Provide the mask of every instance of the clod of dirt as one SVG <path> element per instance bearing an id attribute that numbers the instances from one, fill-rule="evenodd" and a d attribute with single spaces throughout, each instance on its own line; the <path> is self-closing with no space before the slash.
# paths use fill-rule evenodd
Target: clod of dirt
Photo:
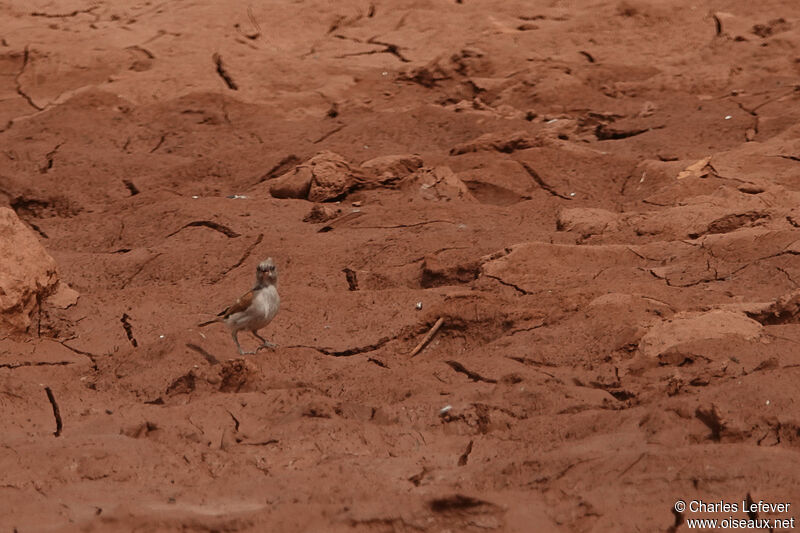
<path id="1" fill-rule="evenodd" d="M 260 372 L 258 368 L 254 363 L 242 358 L 230 360 L 222 364 L 220 371 L 221 381 L 219 387 L 220 392 L 240 392 L 247 389 L 252 388 L 259 377 Z"/>
<path id="2" fill-rule="evenodd" d="M 54 292 L 58 284 L 58 275 L 55 260 L 50 256 L 39 242 L 35 234 L 20 220 L 15 212 L 8 208 L 0 208 L 0 255 L 3 259 L 0 263 L 0 325 L 13 331 L 26 331 L 32 323 L 32 314 L 43 299 Z"/>
<path id="3" fill-rule="evenodd" d="M 171 396 L 179 394 L 187 394 L 193 392 L 196 387 L 196 377 L 194 372 L 190 371 L 172 382 L 165 392 L 167 396 Z"/>
<path id="4" fill-rule="evenodd" d="M 556 227 L 558 231 L 568 231 L 578 233 L 585 239 L 589 236 L 602 234 L 608 228 L 615 229 L 619 216 L 615 213 L 604 209 L 594 208 L 573 208 L 560 210 L 556 223 Z"/>
<path id="5" fill-rule="evenodd" d="M 781 297 L 764 309 L 757 311 L 752 311 L 746 312 L 747 316 L 756 321 L 764 325 L 770 325 L 794 323 L 800 322 L 800 289 Z"/>
<path id="6" fill-rule="evenodd" d="M 671 350 L 680 344 L 703 339 L 718 339 L 730 336 L 738 336 L 748 340 L 756 338 L 761 334 L 762 326 L 759 322 L 748 317 L 743 313 L 725 310 L 714 310 L 704 313 L 685 313 L 677 315 L 670 319 L 656 324 L 642 337 L 639 345 L 642 352 L 645 356 L 657 357 Z"/>
<path id="7" fill-rule="evenodd" d="M 757 211 L 749 211 L 740 213 L 732 213 L 716 219 L 709 223 L 706 233 L 710 234 L 723 233 L 727 233 L 744 226 L 751 226 L 760 221 L 769 217 L 768 213 Z"/>
<path id="8" fill-rule="evenodd" d="M 322 204 L 315 204 L 303 219 L 304 222 L 313 223 L 323 223 L 334 219 L 341 215 L 343 209 L 339 208 L 334 208 L 333 206 Z"/>
<path id="9" fill-rule="evenodd" d="M 459 494 L 430 500 L 429 506 L 433 512 L 442 513 L 468 511 L 476 508 L 485 506 L 492 507 L 496 506 L 489 502 L 475 498 Z"/>
<path id="10" fill-rule="evenodd" d="M 705 408 L 699 407 L 696 409 L 695 416 L 711 430 L 710 438 L 714 441 L 719 441 L 722 433 L 725 429 L 726 425 L 716 405 L 713 404 Z"/>
<path id="11" fill-rule="evenodd" d="M 711 156 L 707 157 L 697 161 L 688 166 L 677 175 L 677 179 L 696 178 L 705 178 L 714 170 L 710 166 Z"/>
<path id="12" fill-rule="evenodd" d="M 379 157 L 363 162 L 361 168 L 372 177 L 378 183 L 384 186 L 390 185 L 403 178 L 422 167 L 423 163 L 422 158 L 416 155 L 393 155 Z"/>
<path id="13" fill-rule="evenodd" d="M 134 425 L 122 430 L 121 433 L 126 436 L 137 439 L 148 436 L 150 433 L 158 430 L 157 424 L 147 421 L 142 423 Z"/>
<path id="14" fill-rule="evenodd" d="M 341 155 L 328 151 L 323 151 L 272 182 L 270 192 L 274 198 L 290 198 L 307 199 L 314 202 L 334 201 L 343 197 L 348 193 L 362 185 L 366 181 L 363 173 L 356 167 L 351 166 Z"/>
<path id="15" fill-rule="evenodd" d="M 31 218 L 45 218 L 54 216 L 65 217 L 71 217 L 78 213 L 80 210 L 72 206 L 67 198 L 59 196 L 51 196 L 46 199 L 42 199 L 26 195 L 20 195 L 15 197 L 10 201 L 10 205 L 18 215 L 27 220 Z"/>
<path id="16" fill-rule="evenodd" d="M 423 261 L 421 279 L 420 283 L 423 288 L 428 288 L 445 285 L 449 285 L 467 283 L 476 279 L 480 272 L 480 266 L 478 260 L 454 261 L 450 261 L 440 256 L 426 256 Z"/>
<path id="17" fill-rule="evenodd" d="M 443 201 L 450 201 L 457 200 L 471 202 L 477 201 L 471 193 L 467 185 L 447 166 L 431 168 L 423 168 L 412 174 L 403 180 L 400 185 L 402 189 L 412 192 L 426 200 Z"/>
<path id="18" fill-rule="evenodd" d="M 76 304 L 80 296 L 80 294 L 62 281 L 59 281 L 54 291 L 47 299 L 47 304 L 60 309 L 66 309 Z"/>
<path id="19" fill-rule="evenodd" d="M 523 131 L 507 134 L 487 133 L 471 141 L 454 146 L 450 151 L 450 155 L 458 155 L 472 152 L 489 151 L 496 151 L 504 153 L 511 153 L 515 151 L 520 150 L 543 146 L 545 142 L 540 138 Z"/>
<path id="20" fill-rule="evenodd" d="M 775 18 L 764 24 L 757 24 L 753 26 L 752 33 L 762 38 L 766 38 L 775 34 L 787 31 L 791 29 L 791 24 L 783 18 Z"/>

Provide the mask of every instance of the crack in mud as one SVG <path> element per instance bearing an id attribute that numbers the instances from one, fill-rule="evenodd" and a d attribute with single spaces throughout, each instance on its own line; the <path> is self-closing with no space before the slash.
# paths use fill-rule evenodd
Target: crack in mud
<path id="1" fill-rule="evenodd" d="M 94 6 L 87 9 L 76 10 L 66 13 L 50 13 L 35 11 L 28 14 L 33 17 L 56 18 L 69 18 L 77 16 L 81 14 L 88 14 L 99 8 L 101 6 Z"/>
<path id="2" fill-rule="evenodd" d="M 415 486 L 420 486 L 421 482 L 424 478 L 430 471 L 427 467 L 423 466 L 422 471 L 408 478 L 408 482 L 409 481 Z"/>
<path id="3" fill-rule="evenodd" d="M 139 274 L 140 274 L 147 265 L 155 259 L 163 254 L 160 252 L 144 261 L 136 270 L 133 274 L 124 281 L 120 287 L 120 289 L 126 288 L 131 281 Z"/>
<path id="4" fill-rule="evenodd" d="M 75 348 L 67 344 L 65 340 L 57 340 L 57 342 L 74 353 L 87 357 L 91 361 L 93 370 L 97 372 L 98 368 L 96 361 L 97 355 Z"/>
<path id="5" fill-rule="evenodd" d="M 229 267 L 224 270 L 216 277 L 212 281 L 212 283 L 216 283 L 228 274 L 228 273 L 242 265 L 250 256 L 255 248 L 262 242 L 264 234 L 260 233 L 255 240 L 245 251 L 238 261 L 233 265 Z"/>
<path id="6" fill-rule="evenodd" d="M 242 235 L 222 224 L 213 221 L 203 220 L 198 221 L 193 221 L 186 224 L 177 230 L 167 235 L 167 238 L 172 236 L 189 227 L 206 227 L 221 233 L 229 238 L 236 238 Z"/>
<path id="7" fill-rule="evenodd" d="M 385 48 L 378 50 L 373 50 L 343 54 L 335 57 L 338 58 L 343 58 L 357 56 L 379 54 L 387 53 L 393 55 L 404 63 L 408 63 L 411 61 L 400 53 L 400 47 L 392 43 L 378 41 L 376 37 L 372 37 L 365 42 L 374 45 L 382 46 Z M 337 37 L 350 40 L 354 40 L 357 42 L 361 42 L 354 39 L 343 36 Z"/>
<path id="8" fill-rule="evenodd" d="M 143 53 L 147 58 L 151 59 L 155 59 L 155 55 L 149 50 L 141 46 L 137 45 L 133 45 L 126 47 L 126 49 L 133 50 Z"/>
<path id="9" fill-rule="evenodd" d="M 39 361 L 35 362 L 29 361 L 23 361 L 25 362 L 13 363 L 4 363 L 0 364 L 0 368 L 6 368 L 11 370 L 22 367 L 43 366 L 64 366 L 74 364 L 74 361 L 63 361 L 49 362 Z"/>
<path id="10" fill-rule="evenodd" d="M 677 529 L 684 523 L 684 518 L 683 513 L 674 509 L 674 505 L 670 507 L 672 513 L 674 517 L 674 523 L 667 530 L 668 533 L 676 533 Z"/>
<path id="11" fill-rule="evenodd" d="M 37 225 L 31 222 L 27 222 L 30 227 L 35 231 L 42 237 L 45 239 L 49 239 L 48 235 Z"/>
<path id="12" fill-rule="evenodd" d="M 382 347 L 389 342 L 396 339 L 391 337 L 383 337 L 375 343 L 366 346 L 353 348 L 342 350 L 336 350 L 329 348 L 304 345 L 296 345 L 288 346 L 288 348 L 306 348 L 314 350 L 323 354 L 335 357 L 346 357 L 374 351 Z"/>
<path id="13" fill-rule="evenodd" d="M 416 524 L 413 524 L 401 517 L 387 517 L 383 518 L 373 518 L 359 519 L 351 518 L 347 523 L 353 528 L 363 525 L 370 529 L 375 529 L 375 525 L 382 531 L 407 531 L 411 529 L 418 531 L 426 531 L 427 529 Z"/>
<path id="14" fill-rule="evenodd" d="M 707 265 L 707 270 L 712 270 L 714 277 L 712 278 L 705 277 L 685 284 L 675 284 L 666 276 L 662 276 L 658 274 L 652 269 L 646 270 L 655 278 L 664 281 L 667 286 L 677 288 L 690 288 L 701 284 L 722 281 L 726 281 L 737 272 L 751 265 L 748 264 L 733 272 L 729 276 L 723 277 L 719 277 L 718 272 Z"/>
<path id="15" fill-rule="evenodd" d="M 469 455 L 471 454 L 473 447 L 473 440 L 470 440 L 465 450 L 459 458 L 458 461 L 458 466 L 463 466 L 467 465 Z"/>
<path id="16" fill-rule="evenodd" d="M 137 341 L 133 334 L 132 327 L 129 321 L 130 317 L 127 313 L 123 313 L 123 314 L 120 320 L 126 333 L 126 336 L 135 349 L 138 345 Z"/>
<path id="17" fill-rule="evenodd" d="M 389 369 L 389 367 L 386 363 L 376 358 L 370 357 L 369 356 L 368 361 L 373 363 L 380 367 L 384 368 Z"/>
<path id="18" fill-rule="evenodd" d="M 775 268 L 782 273 L 794 286 L 798 286 L 798 284 L 784 268 L 778 266 L 778 267 Z"/>
<path id="19" fill-rule="evenodd" d="M 417 223 L 407 224 L 403 224 L 387 226 L 355 226 L 354 229 L 398 229 L 416 227 L 425 225 L 439 223 L 456 224 L 458 223 L 448 220 L 431 220 Z"/>
<path id="20" fill-rule="evenodd" d="M 516 334 L 535 330 L 550 325 L 545 321 L 541 321 L 541 322 L 532 326 L 524 328 L 520 328 L 509 331 L 508 336 L 512 336 Z"/>
<path id="21" fill-rule="evenodd" d="M 269 440 L 262 441 L 250 442 L 244 441 L 238 442 L 239 444 L 251 446 L 266 446 L 275 444 L 279 444 L 279 440 L 275 439 L 267 439 Z"/>
<path id="22" fill-rule="evenodd" d="M 458 511 L 483 506 L 496 507 L 494 504 L 487 501 L 459 494 L 434 499 L 429 502 L 429 506 L 433 512 L 444 513 L 454 511 Z"/>
<path id="23" fill-rule="evenodd" d="M 45 163 L 39 168 L 39 172 L 42 174 L 49 172 L 53 168 L 54 162 L 54 158 L 59 149 L 64 143 L 62 142 L 57 144 L 54 148 L 45 155 Z"/>
<path id="24" fill-rule="evenodd" d="M 231 90 L 238 90 L 238 86 L 230 75 L 225 68 L 223 64 L 222 57 L 217 53 L 212 54 L 212 59 L 215 65 L 217 73 L 227 86 Z"/>
<path id="25" fill-rule="evenodd" d="M 63 422 L 61 416 L 59 407 L 53 392 L 49 386 L 44 388 L 48 399 L 51 404 L 56 424 L 56 429 L 54 433 L 54 437 L 59 437 L 62 431 L 63 426 Z"/>
<path id="26" fill-rule="evenodd" d="M 234 431 L 237 432 L 239 431 L 240 423 L 238 419 L 233 413 L 228 410 L 226 410 L 232 419 L 234 423 Z"/>
<path id="27" fill-rule="evenodd" d="M 16 92 L 20 96 L 25 99 L 30 106 L 39 111 L 41 111 L 45 108 L 35 103 L 31 96 L 24 91 L 21 84 L 20 79 L 24 72 L 30 61 L 29 45 L 26 45 L 23 52 L 23 63 L 19 71 L 15 77 Z"/>
<path id="28" fill-rule="evenodd" d="M 483 274 L 485 277 L 496 280 L 503 285 L 513 288 L 516 291 L 524 295 L 530 295 L 535 293 L 530 292 L 512 283 L 506 281 L 497 276 L 492 275 L 488 274 Z"/>
<path id="29" fill-rule="evenodd" d="M 149 153 L 153 153 L 159 149 L 162 145 L 164 142 L 166 138 L 166 134 L 162 134 L 159 140 L 155 146 L 149 151 Z M 127 146 L 127 141 L 126 144 Z"/>
<path id="30" fill-rule="evenodd" d="M 322 135 L 312 142 L 313 144 L 317 144 L 325 140 L 334 134 L 340 131 L 346 127 L 346 124 L 343 123 Z"/>
<path id="31" fill-rule="evenodd" d="M 475 372 L 471 371 L 467 369 L 460 363 L 452 360 L 448 360 L 444 362 L 451 367 L 455 371 L 466 375 L 470 379 L 476 382 L 480 381 L 493 384 L 498 382 L 496 380 L 491 378 L 487 378 Z"/>
<path id="32" fill-rule="evenodd" d="M 542 370 L 541 366 L 542 367 L 555 367 L 556 365 L 549 363 L 537 361 L 532 359 L 518 356 L 506 356 L 507 358 L 515 361 L 524 365 L 533 367 L 540 373 L 545 375 L 551 378 L 561 385 L 565 382 L 555 375 L 549 372 Z"/>
<path id="33" fill-rule="evenodd" d="M 541 177 L 533 168 L 523 161 L 517 160 L 517 161 L 525 170 L 534 181 L 541 188 L 550 194 L 557 197 L 567 200 L 572 200 L 573 198 L 569 196 L 564 195 L 558 192 L 551 186 L 544 181 Z"/>
<path id="34" fill-rule="evenodd" d="M 123 179 L 125 180 L 121 180 L 130 193 L 131 196 L 134 196 L 140 193 L 139 189 L 136 186 L 131 180 Z"/>

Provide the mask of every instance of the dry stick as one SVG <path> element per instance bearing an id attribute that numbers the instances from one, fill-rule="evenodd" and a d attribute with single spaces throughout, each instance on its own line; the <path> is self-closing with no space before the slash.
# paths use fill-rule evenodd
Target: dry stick
<path id="1" fill-rule="evenodd" d="M 61 433 L 63 426 L 59 407 L 56 401 L 53 393 L 50 387 L 45 387 L 45 391 L 50 402 L 52 406 L 53 411 L 56 423 L 56 431 L 54 432 L 54 436 L 59 437 Z"/>
<path id="2" fill-rule="evenodd" d="M 412 351 L 409 356 L 413 357 L 416 356 L 425 346 L 433 337 L 440 328 L 444 322 L 444 318 L 440 317 L 422 340 Z"/>

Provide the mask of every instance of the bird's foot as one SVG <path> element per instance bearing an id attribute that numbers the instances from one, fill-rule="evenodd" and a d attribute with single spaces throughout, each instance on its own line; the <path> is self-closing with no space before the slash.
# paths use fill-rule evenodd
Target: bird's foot
<path id="1" fill-rule="evenodd" d="M 257 349 L 257 351 L 266 348 L 273 349 L 277 348 L 277 344 L 268 341 L 264 341 Z"/>

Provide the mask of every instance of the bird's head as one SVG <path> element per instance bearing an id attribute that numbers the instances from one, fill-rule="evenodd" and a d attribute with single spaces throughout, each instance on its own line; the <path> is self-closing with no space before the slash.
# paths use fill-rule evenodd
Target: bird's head
<path id="1" fill-rule="evenodd" d="M 275 284 L 277 281 L 277 269 L 272 258 L 268 258 L 258 264 L 256 273 L 257 283 L 260 285 L 264 285 Z"/>

